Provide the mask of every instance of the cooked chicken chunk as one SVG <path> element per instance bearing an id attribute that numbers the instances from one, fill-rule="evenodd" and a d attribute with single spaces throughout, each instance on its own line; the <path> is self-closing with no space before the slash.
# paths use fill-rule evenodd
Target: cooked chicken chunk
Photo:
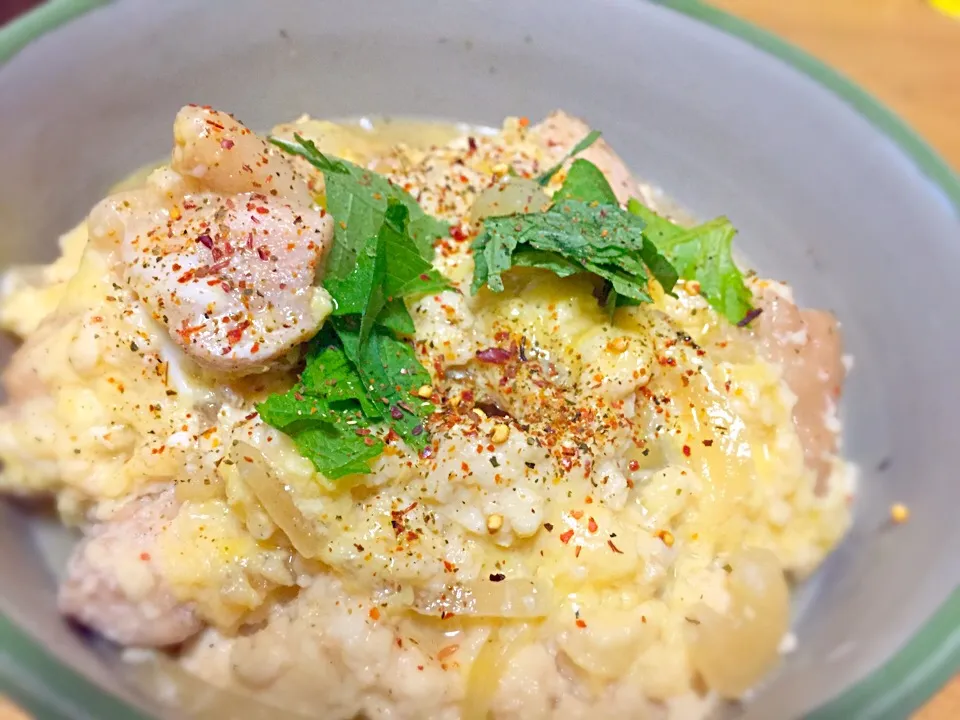
<path id="1" fill-rule="evenodd" d="M 806 465 L 817 473 L 817 494 L 825 492 L 831 465 L 831 458 L 837 451 L 837 436 L 828 419 L 838 403 L 845 372 L 842 360 L 841 336 L 836 318 L 828 312 L 816 310 L 801 310 L 788 299 L 770 288 L 758 298 L 757 305 L 763 312 L 754 323 L 754 331 L 768 360 L 782 366 L 785 380 L 797 398 L 793 411 L 794 422 L 803 445 Z"/>
<path id="2" fill-rule="evenodd" d="M 205 107 L 191 105 L 181 109 L 174 122 L 174 147 L 171 166 L 179 175 L 197 179 L 208 189 L 228 195 L 246 192 L 256 192 L 273 197 L 282 197 L 299 206 L 309 207 L 313 201 L 305 182 L 278 148 L 274 147 L 228 114 Z"/>
<path id="3" fill-rule="evenodd" d="M 585 122 L 558 110 L 553 112 L 539 124 L 532 129 L 534 134 L 539 138 L 554 162 L 559 161 L 573 146 L 587 135 L 591 129 Z M 624 161 L 617 155 L 606 141 L 601 138 L 577 156 L 589 161 L 602 171 L 621 203 L 626 203 L 631 197 L 641 197 L 638 182 L 633 176 Z"/>
<path id="4" fill-rule="evenodd" d="M 166 167 L 150 175 L 145 188 L 108 197 L 92 211 L 89 222 L 93 245 L 116 251 L 118 272 L 148 306 L 154 317 L 194 359 L 213 370 L 242 374 L 267 370 L 271 362 L 315 333 L 330 309 L 327 296 L 315 283 L 319 265 L 332 241 L 333 219 L 312 207 L 307 187 L 284 158 L 272 154 L 264 141 L 225 114 L 187 107 L 177 119 L 177 143 L 173 165 L 185 174 Z"/>
<path id="5" fill-rule="evenodd" d="M 154 556 L 159 532 L 176 516 L 177 504 L 172 488 L 155 495 L 145 496 L 131 502 L 109 520 L 94 527 L 76 548 L 68 564 L 67 575 L 60 589 L 59 604 L 62 612 L 119 644 L 148 647 L 162 647 L 180 643 L 200 630 L 201 623 L 190 606 L 179 602 L 161 575 Z"/>

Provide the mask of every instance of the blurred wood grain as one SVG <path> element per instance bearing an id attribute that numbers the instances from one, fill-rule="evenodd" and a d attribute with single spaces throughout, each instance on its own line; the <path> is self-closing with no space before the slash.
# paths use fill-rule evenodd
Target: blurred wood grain
<path id="1" fill-rule="evenodd" d="M 956 170 L 960 170 L 960 22 L 935 12 L 922 0 L 713 0 L 714 4 L 780 35 L 833 66 L 864 87 L 899 114 L 933 145 Z M 958 677 L 916 715 L 913 720 L 952 720 L 960 717 L 960 681 Z M 0 0 L 0 23 L 35 3 L 29 0 Z M 0 697 L 0 720 L 26 720 L 25 715 Z"/>
<path id="2" fill-rule="evenodd" d="M 925 0 L 710 0 L 714 4 L 781 36 L 833 66 L 865 88 L 900 115 L 933 145 L 956 170 L 960 170 L 960 21 L 933 10 Z"/>

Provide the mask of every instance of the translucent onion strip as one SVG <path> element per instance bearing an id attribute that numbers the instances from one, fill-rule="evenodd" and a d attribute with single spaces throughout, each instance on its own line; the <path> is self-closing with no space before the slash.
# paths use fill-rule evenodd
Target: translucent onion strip
<path id="1" fill-rule="evenodd" d="M 241 480 L 248 485 L 271 519 L 286 535 L 299 554 L 306 558 L 318 558 L 321 554 L 325 539 L 315 526 L 307 520 L 296 506 L 286 486 L 270 471 L 268 463 L 260 451 L 247 443 L 241 442 L 235 446 L 230 459 L 236 464 Z"/>

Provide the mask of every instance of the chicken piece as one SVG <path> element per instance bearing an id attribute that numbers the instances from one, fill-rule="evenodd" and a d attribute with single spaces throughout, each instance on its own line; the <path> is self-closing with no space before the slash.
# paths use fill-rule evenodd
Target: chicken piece
<path id="1" fill-rule="evenodd" d="M 825 492 L 831 466 L 831 459 L 837 449 L 837 435 L 828 419 L 839 399 L 845 371 L 842 359 L 842 341 L 837 320 L 831 313 L 818 310 L 802 310 L 773 289 L 766 289 L 755 304 L 763 312 L 753 323 L 754 333 L 766 358 L 782 367 L 785 381 L 797 398 L 793 411 L 793 419 L 804 450 L 805 462 L 817 475 L 816 493 L 821 495 Z"/>
<path id="2" fill-rule="evenodd" d="M 649 204 L 639 184 L 621 158 L 617 155 L 606 141 L 601 138 L 576 156 L 592 162 L 606 177 L 620 202 L 625 204 L 631 197 L 636 197 Z M 554 162 L 560 161 L 567 152 L 590 132 L 591 128 L 584 122 L 557 109 L 531 130 L 537 136 Z"/>
<path id="3" fill-rule="evenodd" d="M 188 107 L 178 118 L 174 165 L 190 172 L 188 176 L 166 167 L 151 173 L 145 188 L 111 196 L 94 208 L 89 219 L 92 246 L 115 252 L 117 270 L 185 352 L 207 368 L 239 375 L 266 371 L 274 360 L 314 335 L 331 308 L 327 294 L 315 284 L 319 266 L 333 239 L 333 219 L 311 206 L 309 191 L 284 158 L 269 153 L 266 143 L 227 115 Z M 198 116 L 219 126 L 229 119 L 231 124 L 205 134 L 198 126 Z"/>
<path id="4" fill-rule="evenodd" d="M 171 168 L 181 175 L 199 180 L 207 189 L 229 195 L 252 191 L 289 200 L 292 204 L 309 207 L 313 201 L 304 178 L 300 176 L 282 152 L 228 114 L 205 107 L 190 105 L 181 109 L 174 122 L 174 147 Z"/>
<path id="5" fill-rule="evenodd" d="M 180 602 L 160 574 L 155 557 L 158 538 L 164 526 L 176 516 L 178 506 L 173 488 L 169 488 L 160 493 L 138 498 L 122 508 L 113 518 L 94 527 L 75 549 L 59 592 L 60 612 L 123 646 L 162 647 L 178 644 L 197 633 L 203 626 L 191 606 Z"/>

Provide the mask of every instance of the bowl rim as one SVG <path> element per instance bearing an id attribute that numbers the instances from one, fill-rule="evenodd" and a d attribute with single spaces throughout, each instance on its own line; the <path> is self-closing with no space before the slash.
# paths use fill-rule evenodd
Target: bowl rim
<path id="1" fill-rule="evenodd" d="M 960 589 L 956 589 L 904 646 L 873 671 L 808 715 L 808 720 L 831 720 L 837 718 L 856 718 L 864 720 L 909 716 L 960 670 Z M 880 133 L 888 137 L 946 199 L 960 219 L 960 178 L 927 142 L 885 105 L 833 68 L 773 34 L 699 0 L 645 0 L 677 12 L 749 44 L 803 74 L 848 104 Z M 88 709 L 96 717 L 146 719 L 137 709 L 103 691 L 78 672 L 60 663 L 49 651 L 0 612 L 0 661 L 6 653 L 16 667 L 0 666 L 0 691 L 40 718 L 70 718 L 70 706 Z M 0 29 L 0 66 L 29 43 L 80 16 L 115 0 L 49 0 Z M 56 676 L 55 683 L 45 680 Z"/>

